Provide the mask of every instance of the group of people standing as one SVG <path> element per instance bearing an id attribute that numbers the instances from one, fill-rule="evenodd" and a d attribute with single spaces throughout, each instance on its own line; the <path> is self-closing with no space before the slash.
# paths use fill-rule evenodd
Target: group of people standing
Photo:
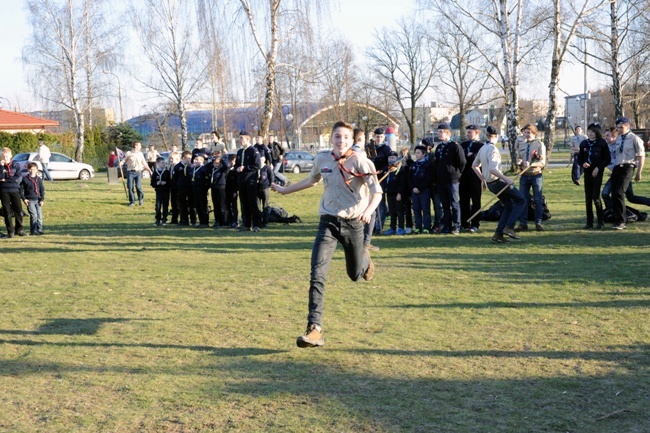
<path id="1" fill-rule="evenodd" d="M 290 183 L 280 171 L 285 149 L 270 136 L 266 145 L 260 135 L 256 137 L 255 144 L 251 144 L 251 135 L 243 130 L 240 135 L 241 148 L 234 154 L 225 154 L 225 146 L 211 151 L 198 139 L 194 150 L 180 152 L 173 148 L 168 163 L 158 155 L 152 168 L 145 166 L 145 160 L 140 151 L 140 144 L 136 143 L 133 151 L 126 154 L 125 162 L 131 174 L 130 163 L 137 164 L 133 171 L 151 170 L 151 185 L 156 193 L 155 226 L 167 225 L 168 217 L 171 224 L 208 228 L 210 219 L 208 202 L 210 198 L 214 216 L 212 228 L 237 228 L 242 231 L 259 232 L 267 223 L 266 209 L 269 201 L 269 189 L 274 180 L 283 185 Z M 129 184 L 130 206 L 134 204 L 135 196 L 130 182 Z M 141 205 L 145 195 L 136 186 Z M 238 200 L 241 206 L 241 226 L 239 223 Z"/>

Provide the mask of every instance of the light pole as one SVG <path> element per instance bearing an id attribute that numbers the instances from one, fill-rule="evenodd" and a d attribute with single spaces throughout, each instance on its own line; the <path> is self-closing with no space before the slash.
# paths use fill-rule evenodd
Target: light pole
<path id="1" fill-rule="evenodd" d="M 103 70 L 104 75 L 105 74 L 109 74 L 113 76 L 117 79 L 118 85 L 118 96 L 120 112 L 120 123 L 124 123 L 123 108 L 122 98 L 121 87 L 121 83 L 119 77 L 119 76 L 112 72 L 107 70 Z"/>

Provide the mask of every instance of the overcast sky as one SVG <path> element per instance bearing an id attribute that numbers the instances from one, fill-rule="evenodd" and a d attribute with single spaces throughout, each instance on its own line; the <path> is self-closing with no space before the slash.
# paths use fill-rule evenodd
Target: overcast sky
<path id="1" fill-rule="evenodd" d="M 3 12 L 0 16 L 0 95 L 0 106 L 13 109 L 17 106 L 20 110 L 29 111 L 40 109 L 43 105 L 34 99 L 26 83 L 21 58 L 22 50 L 30 35 L 30 30 L 27 20 L 27 13 L 23 1 L 15 0 L 0 0 Z M 339 0 L 340 11 L 332 11 L 331 25 L 351 40 L 357 50 L 357 58 L 363 61 L 363 54 L 367 45 L 371 43 L 373 32 L 381 27 L 393 25 L 401 15 L 409 15 L 415 7 L 415 0 L 402 0 L 397 7 L 395 0 Z M 563 89 L 571 94 L 582 93 L 583 89 L 582 70 L 578 66 L 565 68 L 561 84 Z M 542 99 L 547 97 L 546 86 L 540 87 L 540 77 L 526 80 L 524 76 L 522 92 L 526 98 Z M 147 102 L 135 92 L 125 92 L 125 118 L 138 115 L 139 108 Z M 437 99 L 433 93 L 425 98 L 425 103 Z M 114 104 L 117 114 L 117 100 Z M 590 85 L 590 89 L 599 87 Z M 545 75 L 543 81 L 548 80 Z"/>

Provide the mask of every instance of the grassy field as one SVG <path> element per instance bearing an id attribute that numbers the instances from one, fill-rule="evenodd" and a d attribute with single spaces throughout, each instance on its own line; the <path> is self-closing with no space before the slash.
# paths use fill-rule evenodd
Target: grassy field
<path id="1" fill-rule="evenodd" d="M 519 242 L 503 246 L 489 242 L 496 223 L 484 223 L 478 235 L 379 237 L 372 241 L 382 249 L 373 255 L 377 270 L 374 281 L 355 283 L 348 281 L 340 248 L 329 271 L 324 322 L 326 347 L 318 349 L 297 349 L 294 339 L 304 331 L 307 305 L 310 250 L 315 233 L 321 187 L 286 197 L 271 198 L 304 221 L 300 224 L 272 227 L 259 234 L 153 226 L 153 194 L 148 187 L 145 207 L 128 208 L 122 185 L 108 186 L 103 177 L 87 183 L 65 182 L 46 183 L 45 236 L 18 238 L 0 243 L 0 431 L 15 432 L 576 432 L 650 432 L 650 222 L 632 224 L 624 231 L 584 231 L 583 190 L 570 183 L 568 169 L 554 169 L 545 175 L 545 192 L 553 218 L 545 224 L 546 233 L 526 233 Z M 637 194 L 650 195 L 648 181 L 635 187 Z"/>

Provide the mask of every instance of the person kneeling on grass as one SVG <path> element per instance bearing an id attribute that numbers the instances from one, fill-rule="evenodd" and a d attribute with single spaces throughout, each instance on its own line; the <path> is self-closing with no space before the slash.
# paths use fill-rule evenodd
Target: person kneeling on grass
<path id="1" fill-rule="evenodd" d="M 518 239 L 521 237 L 514 231 L 514 225 L 526 204 L 526 200 L 519 190 L 514 186 L 514 181 L 504 175 L 501 171 L 501 156 L 499 150 L 495 147 L 498 140 L 498 131 L 492 126 L 488 126 L 486 130 L 487 143 L 481 147 L 472 165 L 472 167 L 481 181 L 483 190 L 488 189 L 498 197 L 504 208 L 500 218 L 494 235 L 492 241 L 496 243 L 509 243 L 504 234 L 514 239 Z"/>
<path id="2" fill-rule="evenodd" d="M 374 165 L 363 152 L 356 152 L 351 149 L 353 142 L 353 127 L 345 122 L 339 121 L 333 125 L 331 142 L 333 149 L 331 153 L 319 153 L 314 160 L 314 164 L 309 176 L 299 182 L 283 187 L 275 183 L 270 187 L 283 195 L 303 190 L 314 186 L 323 178 L 324 190 L 319 209 L 320 220 L 318 230 L 312 251 L 310 280 L 308 324 L 306 334 L 297 338 L 298 348 L 324 346 L 322 323 L 325 283 L 329 265 L 338 242 L 343 245 L 348 276 L 355 282 L 363 277 L 366 281 L 373 278 L 374 268 L 369 252 L 364 246 L 364 224 L 369 222 L 382 197 L 382 189 L 377 178 Z"/>

